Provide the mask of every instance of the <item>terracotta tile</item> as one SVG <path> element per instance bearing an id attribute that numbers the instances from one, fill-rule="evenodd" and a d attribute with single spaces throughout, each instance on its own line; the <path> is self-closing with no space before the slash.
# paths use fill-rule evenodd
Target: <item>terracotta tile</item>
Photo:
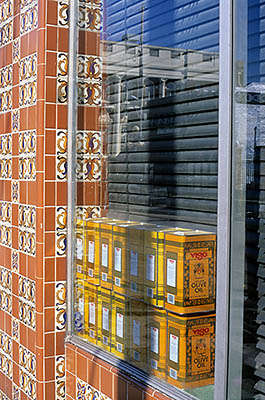
<path id="1" fill-rule="evenodd" d="M 97 33 L 80 30 L 79 33 L 79 54 L 99 55 L 100 43 L 100 34 Z"/>
<path id="2" fill-rule="evenodd" d="M 83 356 L 77 352 L 77 368 L 76 373 L 77 371 L 77 376 L 84 381 L 87 382 L 87 371 L 88 373 L 87 365 L 87 361 L 86 357 Z"/>
<path id="3" fill-rule="evenodd" d="M 12 247 L 16 249 L 18 249 L 18 229 L 16 227 L 12 227 Z"/>
<path id="4" fill-rule="evenodd" d="M 93 358 L 93 362 L 97 363 L 97 365 L 99 365 L 106 369 L 110 371 L 112 367 L 111 365 L 99 358 L 95 356 Z"/>
<path id="5" fill-rule="evenodd" d="M 19 88 L 20 87 L 16 86 L 14 88 L 13 86 L 12 92 L 12 96 L 13 108 L 15 109 L 19 107 Z"/>
<path id="6" fill-rule="evenodd" d="M 129 384 L 128 385 L 128 400 L 142 400 L 142 391 L 138 389 L 135 385 Z"/>
<path id="7" fill-rule="evenodd" d="M 36 312 L 36 346 L 41 347 L 43 347 L 44 343 L 43 332 L 44 331 L 43 312 L 42 313 Z"/>
<path id="8" fill-rule="evenodd" d="M 28 50 L 29 54 L 31 54 L 37 51 L 37 35 L 38 31 L 36 29 L 29 32 L 29 39 Z"/>
<path id="9" fill-rule="evenodd" d="M 55 280 L 55 258 L 46 258 L 45 261 L 45 282 L 50 282 Z"/>
<path id="10" fill-rule="evenodd" d="M 36 257 L 28 255 L 28 270 L 27 275 L 30 279 L 34 280 L 36 276 Z"/>
<path id="11" fill-rule="evenodd" d="M 66 393 L 71 396 L 71 397 L 75 399 L 76 397 L 76 380 L 75 376 L 68 372 L 66 372 Z"/>
<path id="12" fill-rule="evenodd" d="M 66 348 L 66 370 L 74 374 L 76 373 L 76 359 L 75 354 L 76 354 L 74 350 L 72 349 L 67 345 Z"/>
<path id="13" fill-rule="evenodd" d="M 18 156 L 19 154 L 19 145 L 18 147 L 19 139 L 19 134 L 17 133 L 13 133 L 12 136 L 12 155 L 14 156 Z"/>
<path id="14" fill-rule="evenodd" d="M 84 113 L 84 117 L 83 128 L 79 128 L 79 129 L 83 129 L 100 130 L 100 108 L 98 107 L 82 107 L 84 108 L 83 115 Z"/>
<path id="15" fill-rule="evenodd" d="M 13 65 L 13 84 L 14 86 L 19 84 L 19 65 L 20 64 L 16 63 L 14 64 Z"/>
<path id="16" fill-rule="evenodd" d="M 55 382 L 47 382 L 45 385 L 45 399 L 55 400 Z"/>
<path id="17" fill-rule="evenodd" d="M 36 335 L 35 331 L 32 331 L 34 330 L 28 328 L 28 336 L 27 347 L 30 351 L 34 353 L 35 352 L 36 342 Z"/>
<path id="18" fill-rule="evenodd" d="M 11 399 L 12 393 L 12 382 L 9 378 L 5 377 L 5 392 L 9 399 L 10 397 Z"/>
<path id="19" fill-rule="evenodd" d="M 45 2 L 41 2 L 39 3 L 38 12 L 38 27 L 40 28 L 44 28 L 46 25 L 46 9 L 47 3 Z"/>
<path id="20" fill-rule="evenodd" d="M 43 266 L 44 260 L 44 253 L 43 248 L 44 250 L 44 245 L 41 243 L 37 243 L 36 261 L 36 277 L 43 278 L 44 274 L 44 264 Z"/>
<path id="21" fill-rule="evenodd" d="M 42 313 L 43 311 L 43 288 L 44 282 L 43 284 L 43 279 L 39 278 L 37 278 L 36 281 L 36 310 L 38 313 Z"/>
<path id="22" fill-rule="evenodd" d="M 56 260 L 56 280 L 59 281 L 63 281 L 67 279 L 67 261 L 66 257 L 58 257 Z"/>
<path id="23" fill-rule="evenodd" d="M 44 380 L 43 361 L 43 349 L 38 347 L 36 349 L 36 376 L 37 380 L 42 381 Z"/>
<path id="24" fill-rule="evenodd" d="M 56 105 L 50 104 L 46 104 L 46 128 L 56 128 Z"/>
<path id="25" fill-rule="evenodd" d="M 53 26 L 48 26 L 47 29 L 47 43 L 46 47 L 48 51 L 49 50 L 56 51 L 57 49 L 57 28 Z"/>
<path id="26" fill-rule="evenodd" d="M 46 100 L 47 102 L 56 103 L 57 97 L 57 79 L 55 78 L 46 78 Z"/>
<path id="27" fill-rule="evenodd" d="M 18 286 L 18 274 L 14 274 L 13 272 L 12 277 L 12 291 L 14 295 L 18 296 L 18 291 L 19 293 Z"/>
<path id="28" fill-rule="evenodd" d="M 58 51 L 64 52 L 68 52 L 69 50 L 69 45 L 68 40 L 69 34 L 69 30 L 64 28 L 58 28 Z"/>
<path id="29" fill-rule="evenodd" d="M 55 233 L 45 233 L 45 257 L 55 256 Z"/>
<path id="30" fill-rule="evenodd" d="M 29 200 L 29 204 L 34 204 L 39 207 L 43 206 L 43 193 L 44 191 L 43 172 L 37 172 L 36 176 L 35 189 L 36 190 L 30 190 L 33 189 L 33 182 L 29 182 L 29 186 L 28 184 L 29 190 L 29 196 L 28 194 Z"/>
<path id="31" fill-rule="evenodd" d="M 112 373 L 104 368 L 102 366 L 101 371 L 101 391 L 106 395 L 111 398 L 112 398 L 112 394 L 113 390 L 112 391 L 113 381 L 113 373 Z"/>
<path id="32" fill-rule="evenodd" d="M 39 207 L 38 207 L 36 211 L 36 238 L 37 242 L 43 242 L 43 209 Z"/>
<path id="33" fill-rule="evenodd" d="M 93 361 L 87 360 L 88 370 L 88 381 L 91 385 L 97 389 L 99 389 L 99 366 L 95 363 Z"/>
<path id="34" fill-rule="evenodd" d="M 55 231 L 55 207 L 45 207 L 45 231 Z"/>
<path id="35" fill-rule="evenodd" d="M 28 33 L 27 33 L 22 36 L 21 37 L 20 45 L 21 57 L 22 58 L 26 57 L 29 53 L 28 52 L 29 47 L 28 46 Z"/>
<path id="36" fill-rule="evenodd" d="M 15 179 L 19 179 L 18 166 L 18 157 L 13 157 L 12 160 L 12 178 Z"/>
<path id="37" fill-rule="evenodd" d="M 45 69 L 46 69 L 45 65 L 41 64 L 43 65 L 38 65 L 38 90 L 37 97 L 40 101 L 41 100 L 45 99 L 45 84 L 44 86 L 45 79 Z"/>
<path id="38" fill-rule="evenodd" d="M 36 398 L 39 400 L 43 400 L 44 398 L 44 384 L 40 382 L 37 381 L 36 388 Z"/>
<path id="39" fill-rule="evenodd" d="M 65 332 L 57 332 L 56 335 L 56 355 L 61 355 L 65 354 L 65 346 L 64 342 L 65 338 Z"/>
<path id="40" fill-rule="evenodd" d="M 5 331 L 10 337 L 12 334 L 12 320 L 10 315 L 6 313 L 5 314 Z"/>
<path id="41" fill-rule="evenodd" d="M 5 248 L 5 267 L 9 269 L 11 269 L 11 249 L 9 248 Z"/>
<path id="42" fill-rule="evenodd" d="M 0 180 L 0 198 L 1 200 L 5 200 L 5 182 L 4 180 Z"/>
<path id="43" fill-rule="evenodd" d="M 22 131 L 27 129 L 28 119 L 28 108 L 21 108 L 20 111 L 20 130 L 22 130 Z"/>
<path id="44" fill-rule="evenodd" d="M 41 64 L 45 63 L 45 29 L 41 29 L 39 30 L 38 31 L 38 45 L 37 49 L 38 53 L 38 63 Z M 39 8 L 40 10 L 40 7 Z"/>
<path id="45" fill-rule="evenodd" d="M 77 205 L 81 205 L 90 204 L 99 205 L 100 203 L 100 188 L 97 181 L 96 183 L 90 182 L 78 182 L 77 185 Z"/>
<path id="46" fill-rule="evenodd" d="M 14 15 L 18 14 L 20 11 L 20 4 L 21 0 L 14 0 Z"/>
<path id="47" fill-rule="evenodd" d="M 26 326 L 22 323 L 20 325 L 20 344 L 21 344 L 26 347 L 27 346 L 28 338 L 28 330 Z M 16 315 L 15 316 L 16 318 Z"/>
<path id="48" fill-rule="evenodd" d="M 46 283 L 45 286 L 45 307 L 54 307 L 55 305 L 55 284 L 53 283 Z"/>
<path id="49" fill-rule="evenodd" d="M 13 364 L 13 379 L 14 383 L 18 386 L 20 385 L 19 380 L 19 368 L 18 364 L 14 363 Z"/>
<path id="50" fill-rule="evenodd" d="M 50 381 L 54 379 L 55 377 L 55 359 L 54 357 L 50 357 L 45 359 L 45 379 L 46 381 Z"/>
<path id="51" fill-rule="evenodd" d="M 0 310 L 0 329 L 3 330 L 4 330 L 4 311 Z"/>
<path id="52" fill-rule="evenodd" d="M 48 155 L 50 156 L 45 156 L 45 180 L 55 180 L 56 178 L 56 173 L 55 175 L 56 169 L 56 158 L 57 157 L 53 156 Z"/>
<path id="53" fill-rule="evenodd" d="M 20 19 L 18 14 L 17 17 L 16 15 L 13 21 L 13 39 L 15 39 L 19 37 L 20 31 Z"/>
<path id="54" fill-rule="evenodd" d="M 58 10 L 57 1 L 49 0 L 48 0 L 47 11 L 47 24 L 53 25 L 57 25 L 57 20 Z"/>
<path id="55" fill-rule="evenodd" d="M 5 128 L 4 119 L 5 118 L 4 114 L 0 114 L 0 134 L 1 134 L 5 133 L 4 128 Z"/>
<path id="56" fill-rule="evenodd" d="M 20 274 L 25 276 L 26 275 L 27 267 L 27 258 L 25 254 L 21 253 L 19 255 L 19 272 Z"/>
<path id="57" fill-rule="evenodd" d="M 67 182 L 57 182 L 57 205 L 60 206 L 67 205 Z"/>
<path id="58" fill-rule="evenodd" d="M 53 333 L 45 333 L 44 339 L 45 343 L 44 349 L 45 353 L 45 357 L 52 356 L 55 354 L 55 334 Z"/>
<path id="59" fill-rule="evenodd" d="M 21 395 L 20 400 L 29 400 L 27 396 L 26 396 L 21 390 L 20 397 Z"/>
<path id="60" fill-rule="evenodd" d="M 5 112 L 5 131 L 6 133 L 10 133 L 12 131 L 11 126 L 11 112 L 7 112 L 6 114 Z"/>
<path id="61" fill-rule="evenodd" d="M 53 182 L 46 182 L 45 185 L 45 206 L 54 206 L 55 204 L 55 183 Z"/>
<path id="62" fill-rule="evenodd" d="M 37 103 L 37 134 L 45 135 L 44 134 L 44 115 L 45 105 L 44 101 L 40 100 L 38 100 Z"/>
<path id="63" fill-rule="evenodd" d="M 37 105 L 35 105 L 28 108 L 28 125 L 27 123 L 28 129 L 35 129 L 37 125 Z M 41 81 L 38 80 L 38 92 L 39 90 L 39 85 Z M 39 150 L 37 146 L 37 151 Z"/>
<path id="64" fill-rule="evenodd" d="M 114 394 L 113 400 L 120 400 L 127 399 L 127 382 L 124 380 L 118 375 L 114 375 L 114 381 L 113 396 Z"/>
<path id="65" fill-rule="evenodd" d="M 47 154 L 51 154 L 55 155 L 56 153 L 56 131 L 54 130 L 46 130 L 45 133 L 45 153 Z"/>
<path id="66" fill-rule="evenodd" d="M 48 308 L 50 309 L 45 309 L 44 313 L 45 319 L 45 323 L 44 328 L 45 332 L 49 332 L 54 331 L 55 327 L 55 312 L 54 308 Z"/>
<path id="67" fill-rule="evenodd" d="M 67 119 L 68 117 L 68 109 L 67 105 L 57 105 L 57 128 L 60 129 L 67 129 L 68 123 Z"/>
<path id="68" fill-rule="evenodd" d="M 51 52 L 47 51 L 46 54 L 47 59 L 46 66 L 46 75 L 49 76 L 56 77 L 57 75 L 57 53 L 53 52 Z"/>
<path id="69" fill-rule="evenodd" d="M 12 181 L 8 180 L 6 181 L 5 182 L 5 200 L 7 201 L 11 201 L 11 182 Z"/>

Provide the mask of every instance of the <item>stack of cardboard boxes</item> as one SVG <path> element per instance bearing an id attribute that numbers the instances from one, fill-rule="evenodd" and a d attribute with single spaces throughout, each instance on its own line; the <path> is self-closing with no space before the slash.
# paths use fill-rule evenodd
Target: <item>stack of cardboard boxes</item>
<path id="1" fill-rule="evenodd" d="M 215 352 L 215 294 L 216 234 L 188 229 L 172 228 L 164 228 L 156 225 L 102 218 L 86 222 L 78 221 L 76 225 L 76 332 L 90 342 L 99 346 L 147 372 L 182 388 L 186 388 L 205 385 L 213 383 Z"/>

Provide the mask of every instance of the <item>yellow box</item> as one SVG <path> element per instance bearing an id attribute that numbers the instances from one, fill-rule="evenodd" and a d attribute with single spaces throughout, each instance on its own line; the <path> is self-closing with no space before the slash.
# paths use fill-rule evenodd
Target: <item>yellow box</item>
<path id="1" fill-rule="evenodd" d="M 75 228 L 75 241 L 76 239 L 75 253 L 76 277 L 75 275 L 76 279 L 83 279 L 85 278 L 86 246 L 86 230 L 85 221 L 81 220 L 77 220 Z"/>
<path id="2" fill-rule="evenodd" d="M 214 383 L 215 344 L 215 314 L 207 314 L 195 317 L 187 316 L 178 316 L 172 313 L 168 313 L 167 318 L 167 341 L 168 345 L 167 358 L 167 381 L 171 384 L 184 389 L 212 384 Z"/>
<path id="3" fill-rule="evenodd" d="M 130 302 L 130 362 L 135 366 L 143 370 L 147 371 L 147 309 L 147 305 L 143 301 L 133 300 L 133 298 Z"/>
<path id="4" fill-rule="evenodd" d="M 74 300 L 74 317 L 75 333 L 79 336 L 83 338 L 86 338 L 84 322 L 85 320 L 85 291 L 84 287 L 83 280 L 77 280 L 75 281 Z"/>
<path id="5" fill-rule="evenodd" d="M 165 253 L 164 266 L 165 288 L 165 307 L 168 311 L 172 311 L 181 314 L 210 311 L 215 310 L 215 300 L 216 248 L 216 234 L 200 231 L 173 231 L 165 234 Z"/>
<path id="6" fill-rule="evenodd" d="M 149 368 L 149 373 L 165 380 L 166 372 L 166 343 L 167 339 L 166 326 L 166 314 L 165 310 L 161 309 L 151 306 L 147 306 L 147 351 L 148 355 L 147 360 Z"/>
<path id="7" fill-rule="evenodd" d="M 111 349 L 112 353 L 121 358 L 128 361 L 129 355 L 129 299 L 122 295 L 117 294 L 113 292 L 112 301 L 112 334 Z"/>
<path id="8" fill-rule="evenodd" d="M 100 246 L 100 227 L 101 221 L 105 221 L 106 219 L 107 218 L 98 218 L 87 221 L 86 226 L 86 267 L 85 269 L 86 273 L 86 282 L 94 284 L 99 286 L 99 265 L 100 259 L 99 261 L 100 254 L 99 250 Z"/>
<path id="9" fill-rule="evenodd" d="M 130 221 L 123 221 L 125 222 L 116 223 L 113 227 L 113 249 L 112 258 L 113 266 L 112 264 L 113 280 L 113 290 L 119 294 L 126 295 L 128 290 L 127 285 L 127 233 L 128 227 L 134 225 L 138 225 L 138 223 Z"/>
<path id="10" fill-rule="evenodd" d="M 85 287 L 85 319 L 84 324 L 85 338 L 93 344 L 97 344 L 98 332 L 98 287 L 88 283 Z"/>
<path id="11" fill-rule="evenodd" d="M 100 273 L 100 283 L 101 287 L 111 290 L 112 288 L 112 235 L 113 225 L 116 223 L 113 221 L 106 221 L 105 223 L 101 223 L 100 228 L 100 269 L 99 267 Z"/>
<path id="12" fill-rule="evenodd" d="M 98 289 L 98 344 L 105 350 L 111 352 L 111 328 L 112 330 L 111 322 L 112 318 L 111 307 L 112 307 L 111 302 L 111 291 L 101 288 L 103 289 Z"/>

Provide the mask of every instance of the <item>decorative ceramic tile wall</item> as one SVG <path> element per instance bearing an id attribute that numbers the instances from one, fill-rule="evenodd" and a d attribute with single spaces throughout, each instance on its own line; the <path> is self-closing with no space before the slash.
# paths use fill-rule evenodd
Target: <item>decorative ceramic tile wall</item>
<path id="1" fill-rule="evenodd" d="M 13 368 L 12 353 L 13 349 L 12 342 L 12 338 L 4 332 L 5 331 L 0 330 L 0 371 L 2 372 L 11 379 L 12 379 L 13 373 Z"/>
<path id="2" fill-rule="evenodd" d="M 79 55 L 78 58 L 78 102 L 80 105 L 93 106 L 100 106 L 102 102 L 102 58 L 94 56 L 86 55 Z"/>
<path id="3" fill-rule="evenodd" d="M 19 321 L 31 328 L 35 330 L 36 326 L 36 308 L 35 301 L 36 285 L 34 281 L 20 275 L 19 276 Z"/>
<path id="4" fill-rule="evenodd" d="M 36 398 L 36 380 L 30 375 L 28 373 L 24 368 L 20 368 L 19 373 L 20 388 L 30 399 L 35 400 Z"/>
<path id="5" fill-rule="evenodd" d="M 13 15 L 13 1 L 11 0 L 4 0 L 0 5 L 0 47 L 5 45 L 12 41 L 13 37 L 13 23 L 12 19 Z"/>
<path id="6" fill-rule="evenodd" d="M 8 111 L 12 109 L 12 91 L 13 73 L 12 65 L 7 66 L 0 69 L 0 112 L 4 112 Z"/>
<path id="7" fill-rule="evenodd" d="M 19 134 L 19 180 L 36 180 L 36 130 L 21 132 Z"/>
<path id="8" fill-rule="evenodd" d="M 19 120 L 20 114 L 18 109 L 12 111 L 12 132 L 14 133 L 19 131 Z"/>
<path id="9" fill-rule="evenodd" d="M 18 215 L 19 221 L 19 250 L 24 253 L 34 256 L 36 255 L 36 206 L 25 205 L 19 204 L 19 211 Z"/>
<path id="10" fill-rule="evenodd" d="M 19 200 L 19 181 L 17 180 L 12 180 L 11 185 L 11 196 L 12 202 L 13 204 L 17 204 Z"/>
<path id="11" fill-rule="evenodd" d="M 67 208 L 65 207 L 57 207 L 56 210 L 56 255 L 60 257 L 65 256 L 66 256 L 67 238 Z"/>
<path id="12" fill-rule="evenodd" d="M 12 400 L 20 400 L 21 396 L 20 395 L 20 391 L 18 386 L 14 384 L 13 383 L 12 390 Z"/>
<path id="13" fill-rule="evenodd" d="M 56 396 L 56 400 L 61 400 L 65 399 L 65 356 L 57 356 L 55 362 L 55 377 L 56 381 L 55 382 Z"/>
<path id="14" fill-rule="evenodd" d="M 13 42 L 13 63 L 15 63 L 19 61 L 20 57 L 20 41 L 19 39 L 15 39 Z"/>
<path id="15" fill-rule="evenodd" d="M 101 1 L 87 1 L 83 0 L 85 1 L 79 1 L 79 23 L 78 25 L 80 29 L 83 29 L 87 31 L 96 32 L 100 31 L 102 28 L 102 20 Z"/>
<path id="16" fill-rule="evenodd" d="M 37 54 L 35 53 L 31 55 L 24 58 L 20 60 L 19 65 L 19 79 L 20 83 L 19 92 L 19 103 L 20 107 L 30 106 L 35 104 L 37 99 Z"/>
<path id="17" fill-rule="evenodd" d="M 55 325 L 56 331 L 61 331 L 65 330 L 66 324 L 66 282 L 57 282 L 55 288 L 55 299 L 56 303 L 55 318 Z"/>
<path id="18" fill-rule="evenodd" d="M 69 0 L 60 0 L 58 3 L 58 25 L 63 27 L 67 27 L 69 23 Z"/>
<path id="19" fill-rule="evenodd" d="M 12 135 L 10 134 L 3 134 L 5 135 L 0 135 L 0 179 L 7 180 L 5 179 L 10 180 L 12 177 Z"/>
<path id="20" fill-rule="evenodd" d="M 97 218 L 101 216 L 100 207 L 98 206 L 80 206 L 76 207 L 76 219 L 81 219 L 86 221 L 91 218 Z"/>
<path id="21" fill-rule="evenodd" d="M 56 176 L 57 180 L 62 181 L 66 181 L 67 175 L 67 131 L 65 130 L 58 130 L 57 132 L 56 145 Z"/>
<path id="22" fill-rule="evenodd" d="M 61 103 L 66 103 L 67 101 L 67 95 L 68 75 L 68 55 L 67 53 L 63 53 L 59 52 L 57 58 L 57 83 L 58 101 Z"/>
<path id="23" fill-rule="evenodd" d="M 0 267 L 0 309 L 10 314 L 12 314 L 12 273 L 10 270 L 3 267 Z"/>
<path id="24" fill-rule="evenodd" d="M 11 400 L 9 397 L 5 395 L 5 393 L 0 390 L 0 400 Z"/>
<path id="25" fill-rule="evenodd" d="M 12 317 L 12 328 L 11 326 L 12 332 L 12 336 L 13 340 L 17 341 L 18 343 L 20 340 L 20 324 L 18 319 L 14 317 Z"/>
<path id="26" fill-rule="evenodd" d="M 111 400 L 110 398 L 95 388 L 80 379 L 76 379 L 76 399 L 81 400 L 90 399 L 90 398 L 94 400 Z"/>
<path id="27" fill-rule="evenodd" d="M 0 244 L 4 246 L 11 247 L 12 245 L 12 202 L 0 201 Z"/>
<path id="28" fill-rule="evenodd" d="M 37 28 L 38 26 L 38 1 L 36 0 L 21 0 L 20 9 L 21 9 L 20 18 L 20 34 L 22 35 L 31 31 Z"/>

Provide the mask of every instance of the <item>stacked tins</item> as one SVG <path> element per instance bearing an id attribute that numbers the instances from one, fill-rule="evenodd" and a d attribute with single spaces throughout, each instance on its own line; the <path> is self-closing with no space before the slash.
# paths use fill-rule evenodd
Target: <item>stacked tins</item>
<path id="1" fill-rule="evenodd" d="M 123 221 L 104 218 L 86 222 L 78 221 L 76 228 L 76 292 L 75 319 L 77 332 L 84 338 L 147 372 L 176 386 L 184 388 L 209 384 L 213 382 L 215 346 L 215 266 L 216 238 L 214 234 L 190 229 L 166 228 L 160 226 L 129 221 Z"/>

